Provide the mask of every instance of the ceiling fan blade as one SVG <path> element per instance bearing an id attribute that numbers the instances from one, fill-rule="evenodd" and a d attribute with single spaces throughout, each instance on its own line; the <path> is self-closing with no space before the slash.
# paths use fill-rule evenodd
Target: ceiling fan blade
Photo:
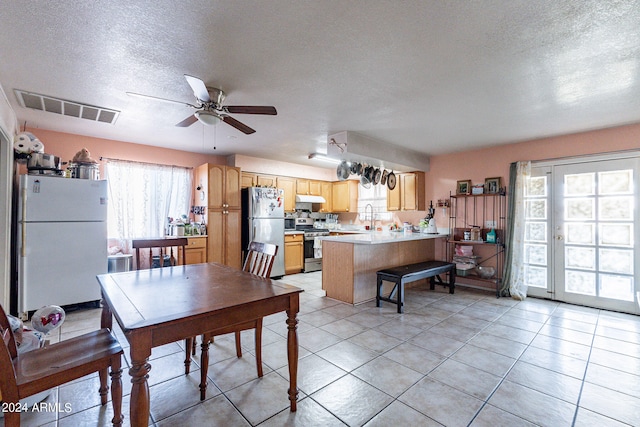
<path id="1" fill-rule="evenodd" d="M 222 115 L 223 121 L 228 124 L 232 126 L 242 132 L 246 134 L 250 134 L 255 133 L 255 130 L 251 128 L 237 120 L 231 117 L 226 115 Z"/>
<path id="2" fill-rule="evenodd" d="M 185 74 L 184 76 L 191 87 L 197 99 L 206 102 L 210 102 L 209 94 L 205 84 L 202 80 L 196 77 L 190 76 Z"/>
<path id="3" fill-rule="evenodd" d="M 185 102 L 172 100 L 153 96 L 140 94 L 131 92 L 126 92 L 127 95 L 133 97 L 152 100 L 177 104 L 194 108 L 200 108 L 196 106 Z"/>
<path id="4" fill-rule="evenodd" d="M 273 115 L 277 115 L 277 111 L 275 107 L 271 106 L 226 106 L 222 109 L 228 113 L 237 114 L 250 114 Z"/>
<path id="5" fill-rule="evenodd" d="M 198 120 L 195 115 L 190 115 L 182 121 L 176 124 L 175 126 L 178 127 L 187 127 L 197 122 Z"/>

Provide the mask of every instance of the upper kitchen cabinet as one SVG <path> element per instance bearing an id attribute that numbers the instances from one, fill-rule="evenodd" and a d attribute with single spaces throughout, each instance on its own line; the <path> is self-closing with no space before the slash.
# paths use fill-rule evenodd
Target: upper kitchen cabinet
<path id="1" fill-rule="evenodd" d="M 425 176 L 424 172 L 398 173 L 397 184 L 394 190 L 387 190 L 387 211 L 421 211 L 426 210 L 425 183 Z"/>
<path id="2" fill-rule="evenodd" d="M 209 164 L 208 171 L 208 205 L 210 209 L 241 209 L 241 203 L 240 190 L 241 188 L 241 172 L 240 168 L 233 167 L 222 165 Z"/>
<path id="3" fill-rule="evenodd" d="M 332 202 L 333 198 L 333 182 L 323 181 L 321 184 L 321 191 L 320 195 L 327 201 L 320 205 L 320 212 L 333 212 L 333 206 Z"/>
<path id="4" fill-rule="evenodd" d="M 277 178 L 276 176 L 270 175 L 258 175 L 257 178 L 257 186 L 260 187 L 267 187 L 276 188 Z"/>
<path id="5" fill-rule="evenodd" d="M 255 187 L 257 182 L 257 174 L 249 172 L 245 172 L 243 171 L 241 175 L 241 188 L 244 188 Z"/>
<path id="6" fill-rule="evenodd" d="M 357 212 L 358 181 L 354 180 L 346 180 L 339 182 L 334 182 L 332 188 L 332 212 L 338 213 L 343 212 Z"/>
<path id="7" fill-rule="evenodd" d="M 320 196 L 322 191 L 322 181 L 317 181 L 305 179 L 296 179 L 296 194 L 303 195 L 315 195 Z"/>
<path id="8" fill-rule="evenodd" d="M 276 187 L 284 190 L 284 208 L 285 212 L 294 212 L 295 210 L 296 183 L 296 179 L 287 177 L 277 177 L 276 182 Z"/>

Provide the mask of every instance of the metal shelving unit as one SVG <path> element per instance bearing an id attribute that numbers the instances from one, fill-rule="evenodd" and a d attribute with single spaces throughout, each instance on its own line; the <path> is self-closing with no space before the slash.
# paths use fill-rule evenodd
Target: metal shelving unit
<path id="1" fill-rule="evenodd" d="M 494 277 L 487 279 L 480 277 L 474 272 L 459 275 L 460 278 L 470 279 L 475 281 L 495 284 L 496 297 L 500 298 L 500 292 L 504 262 L 506 218 L 506 193 L 503 188 L 497 193 L 489 193 L 475 195 L 471 194 L 450 194 L 450 213 L 449 222 L 450 236 L 447 241 L 448 251 L 448 259 L 455 263 L 454 257 L 459 257 L 455 251 L 456 245 L 464 245 L 473 246 L 474 251 L 473 257 L 477 265 L 490 265 L 495 267 L 495 273 Z M 464 231 L 470 231 L 472 227 L 480 227 L 480 240 L 470 240 L 464 238 Z M 493 228 L 496 233 L 496 243 L 490 243 L 486 242 L 486 235 Z"/>

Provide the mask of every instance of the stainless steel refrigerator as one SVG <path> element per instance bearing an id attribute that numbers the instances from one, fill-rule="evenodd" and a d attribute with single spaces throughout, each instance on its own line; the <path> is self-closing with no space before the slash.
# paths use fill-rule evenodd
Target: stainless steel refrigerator
<path id="1" fill-rule="evenodd" d="M 242 190 L 242 247 L 245 252 L 250 242 L 254 241 L 278 245 L 278 250 L 271 273 L 270 277 L 275 278 L 283 276 L 285 272 L 284 263 L 284 190 L 273 188 L 250 187 Z"/>
<path id="2" fill-rule="evenodd" d="M 22 175 L 19 182 L 17 242 L 18 285 L 17 290 L 18 314 L 27 313 L 46 305 L 66 305 L 101 300 L 101 291 L 95 275 L 107 273 L 107 180 L 69 179 L 55 176 L 35 175 Z"/>

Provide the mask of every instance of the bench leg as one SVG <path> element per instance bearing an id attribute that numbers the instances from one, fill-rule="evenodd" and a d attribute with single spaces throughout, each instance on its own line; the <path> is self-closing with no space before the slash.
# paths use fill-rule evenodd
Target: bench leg
<path id="1" fill-rule="evenodd" d="M 456 276 L 456 269 L 454 268 L 450 270 L 449 279 L 449 293 L 454 295 Z"/>
<path id="2" fill-rule="evenodd" d="M 435 290 L 435 276 L 432 276 L 429 278 L 430 282 L 430 290 Z"/>
<path id="3" fill-rule="evenodd" d="M 380 307 L 381 303 L 380 299 L 382 287 L 382 282 L 383 282 L 380 276 L 377 276 L 377 284 L 376 303 L 376 307 Z"/>
<path id="4" fill-rule="evenodd" d="M 399 313 L 403 313 L 404 299 L 404 283 L 402 280 L 396 285 L 398 290 L 397 303 L 397 312 Z"/>

